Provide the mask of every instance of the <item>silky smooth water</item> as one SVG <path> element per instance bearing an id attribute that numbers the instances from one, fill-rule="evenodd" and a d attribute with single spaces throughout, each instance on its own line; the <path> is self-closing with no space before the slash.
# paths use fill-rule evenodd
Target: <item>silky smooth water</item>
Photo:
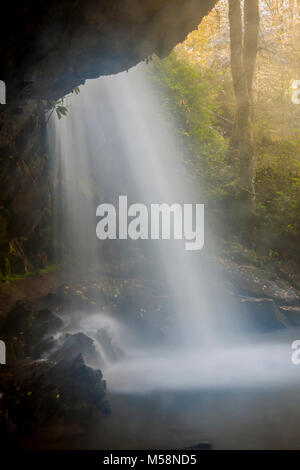
<path id="1" fill-rule="evenodd" d="M 60 120 L 53 115 L 51 122 L 57 166 L 57 174 L 62 183 L 58 192 L 57 206 L 63 205 L 59 230 L 62 234 L 72 258 L 77 260 L 81 271 L 87 271 L 95 262 L 101 264 L 101 260 L 97 260 L 97 247 L 107 242 L 97 240 L 95 234 L 96 212 L 97 202 L 117 203 L 119 195 L 127 195 L 129 203 L 139 202 L 144 204 L 165 203 L 202 203 L 199 196 L 192 193 L 188 186 L 190 181 L 184 177 L 185 173 L 182 147 L 171 128 L 159 102 L 160 96 L 154 90 L 145 65 L 139 65 L 128 73 L 88 81 L 81 89 L 80 94 L 66 101 L 69 111 L 67 117 Z M 151 241 L 153 254 L 176 300 L 174 307 L 178 313 L 177 318 L 186 347 L 194 343 L 206 344 L 214 340 L 215 332 L 210 323 L 213 317 L 212 294 L 203 259 L 201 269 L 195 262 L 196 252 L 185 252 L 183 241 L 165 240 L 163 241 Z M 145 245 L 147 241 L 139 241 Z"/>
<path id="2" fill-rule="evenodd" d="M 193 186 L 193 179 L 186 167 L 186 150 L 174 131 L 171 117 L 165 114 L 162 97 L 155 89 L 146 65 L 142 64 L 126 73 L 87 81 L 78 95 L 65 100 L 69 110 L 68 115 L 60 120 L 53 114 L 49 125 L 50 139 L 56 163 L 57 185 L 57 230 L 67 246 L 70 260 L 77 265 L 77 273 L 83 280 L 94 266 L 102 267 L 101 254 L 109 242 L 97 240 L 95 232 L 97 204 L 105 202 L 116 205 L 120 195 L 127 195 L 129 203 L 202 203 L 200 192 Z M 177 389 L 205 387 L 282 385 L 286 380 L 297 380 L 296 368 L 290 362 L 290 339 L 285 337 L 279 342 L 250 341 L 249 337 L 236 333 L 234 327 L 234 312 L 237 308 L 219 287 L 223 278 L 202 253 L 185 251 L 182 241 L 138 241 L 134 242 L 140 252 L 146 251 L 144 270 L 149 257 L 169 288 L 173 301 L 171 309 L 176 339 L 159 345 L 140 344 L 121 319 L 111 322 L 110 327 L 113 338 L 125 352 L 125 356 L 116 364 L 108 364 L 105 373 L 110 389 L 139 392 L 160 389 Z M 81 329 L 91 336 L 103 325 L 105 315 L 100 312 L 89 321 L 82 311 Z M 115 261 L 120 260 L 130 243 L 125 240 L 121 245 L 116 242 Z M 211 242 L 213 229 L 205 226 L 206 243 Z M 229 341 L 224 336 L 229 329 L 234 333 Z M 126 260 L 129 265 L 134 249 Z"/>

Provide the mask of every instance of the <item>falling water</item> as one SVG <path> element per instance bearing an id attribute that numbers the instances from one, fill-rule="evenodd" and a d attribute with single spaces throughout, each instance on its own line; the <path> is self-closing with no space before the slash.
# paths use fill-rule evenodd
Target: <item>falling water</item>
<path id="1" fill-rule="evenodd" d="M 50 123 L 53 145 L 52 151 L 56 157 L 56 174 L 61 183 L 57 192 L 58 228 L 67 248 L 71 261 L 76 264 L 78 277 L 86 278 L 90 270 L 97 265 L 101 271 L 102 261 L 99 252 L 108 241 L 98 241 L 95 234 L 97 205 L 104 202 L 114 204 L 117 208 L 119 195 L 127 195 L 129 204 L 136 202 L 145 204 L 162 203 L 202 203 L 199 193 L 193 188 L 185 167 L 185 151 L 164 114 L 159 95 L 154 89 L 145 64 L 141 64 L 127 73 L 87 81 L 78 96 L 72 96 L 68 102 L 68 115 L 60 120 L 53 115 Z M 221 277 L 204 252 L 186 252 L 182 241 L 135 241 L 140 251 L 148 253 L 159 274 L 168 285 L 173 298 L 172 311 L 176 334 L 172 341 L 164 346 L 150 349 L 137 346 L 126 325 L 113 321 L 110 325 L 121 344 L 125 346 L 127 355 L 121 365 L 116 364 L 104 372 L 111 387 L 129 388 L 133 386 L 137 389 L 156 387 L 175 387 L 235 383 L 240 385 L 266 381 L 266 372 L 277 368 L 277 372 L 269 374 L 270 380 L 277 382 L 286 363 L 290 371 L 289 354 L 286 347 L 277 346 L 277 356 L 272 352 L 268 344 L 260 344 L 253 347 L 241 346 L 237 349 L 224 345 L 224 326 L 232 326 L 231 320 L 234 306 L 220 289 Z M 82 329 L 92 336 L 103 320 L 103 313 L 90 320 L 82 320 Z M 129 242 L 119 243 L 114 240 L 116 260 L 126 252 Z M 212 240 L 212 232 L 205 226 L 205 245 Z"/>
<path id="2" fill-rule="evenodd" d="M 67 105 L 70 109 L 68 117 L 60 120 L 54 118 L 56 148 L 55 152 L 58 157 L 58 171 L 62 180 L 61 191 L 58 195 L 64 206 L 62 221 L 63 235 L 71 257 L 79 262 L 79 269 L 86 273 L 97 258 L 97 247 L 100 243 L 95 236 L 95 193 L 101 201 L 104 192 L 105 202 L 116 202 L 120 194 L 128 195 L 129 202 L 154 203 L 186 203 L 190 201 L 200 203 L 199 196 L 196 200 L 181 175 L 184 171 L 180 145 L 163 116 L 158 95 L 154 93 L 150 84 L 150 80 L 145 71 L 145 65 L 140 65 L 130 72 L 111 77 L 88 81 L 78 96 L 74 97 Z M 201 259 L 202 269 L 194 261 L 200 257 L 194 252 L 186 252 L 182 241 L 168 241 L 142 242 L 152 244 L 153 256 L 157 256 L 159 265 L 176 299 L 175 309 L 180 313 L 177 319 L 181 322 L 182 336 L 188 345 L 194 342 L 204 344 L 213 341 L 215 334 L 211 326 L 212 308 L 210 304 L 212 286 L 208 285 L 207 267 Z M 193 342 L 191 340 L 189 333 L 193 333 Z M 116 141 L 106 141 L 112 137 Z M 111 164 L 111 172 L 106 168 Z"/>

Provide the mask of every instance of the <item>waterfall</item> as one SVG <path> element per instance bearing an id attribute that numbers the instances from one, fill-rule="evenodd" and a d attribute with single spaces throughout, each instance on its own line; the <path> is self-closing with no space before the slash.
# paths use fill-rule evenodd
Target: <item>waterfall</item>
<path id="1" fill-rule="evenodd" d="M 101 201 L 116 203 L 120 194 L 126 194 L 130 203 L 167 204 L 201 203 L 198 193 L 196 197 L 188 187 L 188 178 L 180 175 L 185 175 L 183 149 L 165 116 L 159 98 L 159 94 L 155 92 L 145 64 L 141 64 L 127 73 L 87 81 L 80 93 L 67 101 L 68 115 L 60 120 L 54 115 L 51 123 L 55 144 L 54 152 L 56 156 L 57 170 L 62 183 L 58 198 L 63 207 L 60 225 L 71 259 L 77 260 L 79 272 L 85 275 L 96 260 L 101 265 L 97 250 L 101 242 L 95 236 L 96 210 L 95 195 Z M 194 344 L 206 344 L 214 340 L 215 333 L 212 326 L 213 307 L 211 301 L 215 294 L 215 290 L 207 275 L 207 263 L 200 252 L 187 252 L 181 240 L 164 240 L 160 241 L 136 241 L 141 244 L 149 244 L 159 267 L 176 299 L 174 306 L 186 346 Z"/>
<path id="2" fill-rule="evenodd" d="M 277 381 L 279 372 L 284 368 L 289 353 L 277 346 L 277 360 L 267 345 L 255 345 L 255 349 L 241 347 L 237 350 L 225 346 L 224 331 L 232 328 L 232 313 L 235 307 L 220 288 L 223 279 L 207 254 L 207 246 L 213 251 L 213 232 L 205 224 L 205 243 L 203 251 L 185 251 L 183 240 L 98 240 L 96 236 L 96 209 L 99 203 L 109 203 L 118 206 L 119 195 L 127 195 L 129 204 L 138 203 L 148 204 L 202 203 L 200 193 L 186 169 L 185 149 L 178 137 L 170 120 L 165 114 L 160 95 L 155 89 L 146 65 L 141 64 L 129 71 L 113 76 L 90 80 L 81 88 L 80 94 L 66 99 L 68 114 L 60 120 L 53 114 L 49 124 L 50 140 L 56 164 L 57 186 L 56 194 L 57 230 L 58 237 L 63 239 L 71 264 L 75 265 L 78 278 L 86 279 L 97 266 L 99 275 L 104 263 L 103 256 L 112 254 L 116 262 L 130 264 L 134 257 L 133 244 L 142 253 L 146 254 L 142 268 L 146 271 L 149 260 L 169 287 L 173 301 L 171 308 L 174 327 L 169 343 L 151 349 L 135 344 L 135 338 L 127 339 L 127 357 L 120 365 L 113 365 L 105 371 L 109 384 L 122 387 L 126 381 L 134 381 L 137 388 L 151 388 L 154 382 L 163 386 L 195 386 L 201 382 L 207 385 L 219 383 L 250 383 L 258 378 L 263 382 L 272 368 L 271 379 Z M 128 332 L 125 325 L 116 325 L 115 320 L 111 325 L 120 341 Z M 94 319 L 83 329 L 93 336 L 93 328 L 98 329 Z M 267 359 L 265 368 L 259 364 L 263 357 Z"/>

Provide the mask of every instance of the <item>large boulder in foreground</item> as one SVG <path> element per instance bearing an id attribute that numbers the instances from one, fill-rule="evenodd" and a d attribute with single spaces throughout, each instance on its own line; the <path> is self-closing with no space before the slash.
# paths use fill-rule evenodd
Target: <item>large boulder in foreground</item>
<path id="1" fill-rule="evenodd" d="M 86 365 L 81 355 L 77 355 L 73 360 L 55 363 L 51 361 L 33 362 L 26 362 L 1 374 L 1 386 L 2 398 L 0 402 L 0 416 L 9 415 L 10 420 L 16 428 L 16 432 L 21 436 L 24 431 L 25 435 L 33 426 L 47 424 L 61 419 L 72 422 L 76 422 L 83 426 L 90 424 L 93 419 L 110 412 L 109 405 L 105 397 L 106 391 L 106 385 L 100 370 L 94 370 Z"/>

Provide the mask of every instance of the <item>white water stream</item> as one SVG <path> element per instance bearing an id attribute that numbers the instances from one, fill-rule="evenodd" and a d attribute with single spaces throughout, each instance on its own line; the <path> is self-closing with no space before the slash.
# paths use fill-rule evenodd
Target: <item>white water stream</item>
<path id="1" fill-rule="evenodd" d="M 191 190 L 184 166 L 183 149 L 164 114 L 159 95 L 153 89 L 146 65 L 142 64 L 126 73 L 87 81 L 78 96 L 72 96 L 67 105 L 69 109 L 68 115 L 60 120 L 53 114 L 50 124 L 50 134 L 59 177 L 63 183 L 57 193 L 57 209 L 62 207 L 58 230 L 62 234 L 71 257 L 77 264 L 78 273 L 83 279 L 95 263 L 100 265 L 99 248 L 108 242 L 96 239 L 96 208 L 99 203 L 108 202 L 117 206 L 119 195 L 127 195 L 129 203 L 202 203 L 198 195 Z M 136 392 L 157 389 L 178 389 L 204 387 L 246 387 L 271 385 L 298 380 L 298 369 L 291 364 L 291 339 L 290 334 L 277 335 L 276 343 L 267 338 L 250 342 L 248 337 L 236 337 L 231 345 L 223 339 L 223 325 L 231 326 L 234 308 L 218 289 L 222 280 L 202 254 L 185 251 L 183 241 L 135 241 L 142 250 L 146 243 L 150 247 L 156 267 L 169 286 L 174 299 L 173 311 L 177 332 L 178 345 L 142 346 L 128 329 L 125 322 L 109 319 L 101 313 L 91 318 L 82 317 L 81 327 L 89 335 L 108 322 L 114 339 L 125 351 L 125 357 L 118 362 L 108 366 L 104 372 L 110 389 Z M 206 227 L 206 241 L 211 238 L 211 234 Z M 125 252 L 128 241 L 124 241 L 122 247 Z"/>

